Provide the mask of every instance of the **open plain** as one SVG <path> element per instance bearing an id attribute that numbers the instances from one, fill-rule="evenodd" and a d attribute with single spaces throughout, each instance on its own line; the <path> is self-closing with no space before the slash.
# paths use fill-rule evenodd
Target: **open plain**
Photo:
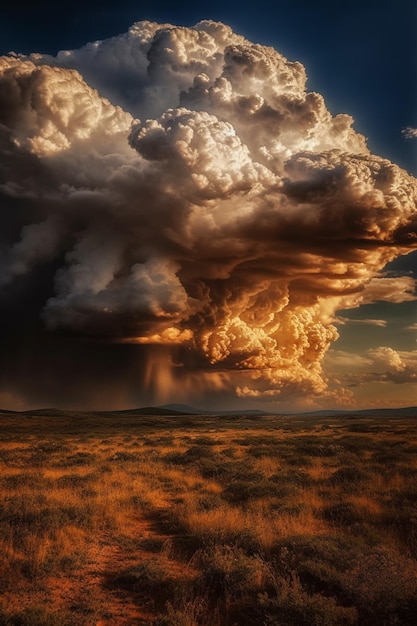
<path id="1" fill-rule="evenodd" d="M 417 611 L 417 416 L 391 412 L 384 414 L 342 414 L 315 416 L 146 414 L 142 411 L 110 413 L 63 412 L 51 410 L 20 413 L 0 412 L 0 626 L 233 626 L 265 625 L 270 626 L 403 626 L 414 624 Z"/>

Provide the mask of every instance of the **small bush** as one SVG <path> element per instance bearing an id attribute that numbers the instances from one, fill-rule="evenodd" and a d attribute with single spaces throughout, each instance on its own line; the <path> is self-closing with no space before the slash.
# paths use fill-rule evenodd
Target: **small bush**
<path id="1" fill-rule="evenodd" d="M 360 517 L 355 507 L 352 503 L 348 502 L 338 502 L 340 503 L 333 504 L 324 508 L 322 512 L 323 517 L 327 520 L 332 522 L 338 525 L 348 526 L 360 521 Z"/>
<path id="2" fill-rule="evenodd" d="M 21 612 L 15 613 L 7 613 L 0 610 L 0 626 L 75 626 L 76 622 L 67 614 L 62 612 L 50 612 L 42 607 L 30 607 Z"/>
<path id="3" fill-rule="evenodd" d="M 87 452 L 77 452 L 63 459 L 60 459 L 56 464 L 57 467 L 64 467 L 79 466 L 90 465 L 94 464 L 95 460 L 95 455 Z"/>
<path id="4" fill-rule="evenodd" d="M 417 581 L 415 567 L 415 562 L 392 552 L 386 548 L 380 548 L 361 555 L 357 560 L 354 567 L 343 573 L 344 588 L 352 603 L 357 607 L 361 624 L 372 626 L 376 624 L 386 626 L 412 626 L 415 622 L 415 618 L 417 614 Z"/>
<path id="5" fill-rule="evenodd" d="M 227 485 L 222 495 L 225 500 L 232 504 L 237 504 L 247 502 L 248 500 L 259 499 L 267 497 L 279 497 L 282 493 L 282 491 L 276 483 L 267 480 L 254 482 L 248 481 L 238 480 Z"/>
<path id="6" fill-rule="evenodd" d="M 308 593 L 302 586 L 297 576 L 293 575 L 289 578 L 279 577 L 273 581 L 274 591 L 259 594 L 259 604 L 264 626 L 345 626 L 357 624 L 357 614 L 355 608 L 338 605 L 335 598 L 316 593 Z"/>
<path id="7" fill-rule="evenodd" d="M 197 581 L 197 586 L 203 593 L 207 593 L 211 599 L 222 600 L 225 604 L 229 604 L 260 588 L 264 576 L 265 564 L 259 556 L 247 556 L 242 549 L 226 545 L 217 545 L 199 552 L 194 556 L 193 563 L 202 571 Z"/>
<path id="8" fill-rule="evenodd" d="M 128 590 L 149 601 L 156 601 L 160 604 L 164 602 L 172 596 L 175 588 L 175 575 L 169 562 L 164 558 L 153 558 L 141 562 L 117 574 L 109 583 L 113 587 Z"/>
<path id="9" fill-rule="evenodd" d="M 356 490 L 359 482 L 360 483 L 370 478 L 370 475 L 362 470 L 358 467 L 354 466 L 344 466 L 339 468 L 332 474 L 328 480 L 329 483 L 333 485 L 340 486 L 344 489 L 346 488 Z"/>
<path id="10" fill-rule="evenodd" d="M 156 626 L 202 626 L 203 624 L 209 626 L 214 626 L 209 617 L 207 621 L 207 614 L 208 608 L 207 603 L 201 596 L 190 600 L 181 600 L 176 602 L 174 606 L 171 602 L 167 602 L 166 607 L 166 613 L 158 616 L 153 624 Z"/>

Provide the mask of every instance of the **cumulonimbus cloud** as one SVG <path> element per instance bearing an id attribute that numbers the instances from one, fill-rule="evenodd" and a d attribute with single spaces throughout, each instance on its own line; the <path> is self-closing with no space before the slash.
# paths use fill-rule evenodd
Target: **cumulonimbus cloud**
<path id="1" fill-rule="evenodd" d="M 365 139 L 352 128 L 353 119 L 345 114 L 331 116 L 321 95 L 305 91 L 306 74 L 301 63 L 288 61 L 274 49 L 247 41 L 222 24 L 204 20 L 191 29 L 139 21 L 126 34 L 52 56 L 38 54 L 3 57 L 0 61 L 0 105 L 1 195 L 20 200 L 28 209 L 2 218 L 7 227 L 0 241 L 3 270 L 0 280 L 6 293 L 12 282 L 42 263 L 56 264 L 55 287 L 44 303 L 42 315 L 46 326 L 115 341 L 184 347 L 185 361 L 191 353 L 204 379 L 221 375 L 222 385 L 233 385 L 241 397 L 278 398 L 294 394 L 331 395 L 322 367 L 323 357 L 336 337 L 336 311 L 379 300 L 400 301 L 415 299 L 415 284 L 409 276 L 395 280 L 381 272 L 388 262 L 417 248 L 417 180 L 389 161 L 369 153 Z"/>

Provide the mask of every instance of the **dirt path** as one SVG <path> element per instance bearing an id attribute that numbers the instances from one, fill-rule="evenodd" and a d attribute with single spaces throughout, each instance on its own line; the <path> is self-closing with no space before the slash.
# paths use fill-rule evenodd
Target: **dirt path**
<path id="1" fill-rule="evenodd" d="M 83 563 L 73 573 L 36 580 L 36 597 L 31 597 L 31 593 L 26 589 L 22 595 L 14 592 L 10 600 L 9 609 L 19 611 L 25 606 L 41 605 L 52 612 L 63 611 L 79 616 L 79 624 L 85 626 L 142 626 L 152 624 L 155 616 L 149 603 L 134 590 L 112 583 L 122 573 L 149 560 L 160 558 L 159 550 L 151 551 L 146 549 L 146 540 L 158 546 L 169 545 L 170 536 L 160 531 L 151 520 L 138 515 L 133 518 L 126 518 L 123 528 L 123 541 L 119 536 L 108 531 L 103 531 L 88 537 L 85 542 Z M 145 548 L 141 547 L 140 542 L 144 544 Z M 42 594 L 38 593 L 41 586 Z M 177 567 L 182 567 L 178 562 Z"/>
<path id="2" fill-rule="evenodd" d="M 139 595 L 133 592 L 111 584 L 119 574 L 148 560 L 154 560 L 158 557 L 158 553 L 147 550 L 142 547 L 132 550 L 119 544 L 115 544 L 111 533 L 104 533 L 94 540 L 89 553 L 89 562 L 82 577 L 95 596 L 106 609 L 95 626 L 128 626 L 148 624 L 152 622 L 153 615 Z M 169 545 L 171 537 L 166 534 L 161 534 L 160 529 L 156 529 L 153 521 L 137 516 L 133 519 L 127 519 L 123 529 L 123 535 L 136 543 L 139 537 L 146 547 L 146 540 L 151 540 L 161 546 Z"/>

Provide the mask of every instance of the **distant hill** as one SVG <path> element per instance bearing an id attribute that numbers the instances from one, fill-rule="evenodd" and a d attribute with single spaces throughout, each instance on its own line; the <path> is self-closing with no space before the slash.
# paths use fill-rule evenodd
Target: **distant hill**
<path id="1" fill-rule="evenodd" d="M 257 416 L 267 415 L 272 413 L 259 410 L 238 410 L 215 411 L 200 409 L 186 404 L 174 403 L 153 407 L 148 407 L 117 412 L 124 413 L 131 413 L 169 415 L 214 415 L 225 416 L 230 415 Z M 333 415 L 338 416 L 348 415 L 353 416 L 389 416 L 393 417 L 398 416 L 417 416 L 417 406 L 410 407 L 390 408 L 365 409 L 357 410 L 333 410 L 329 409 L 293 414 L 295 416 L 311 416 L 324 417 Z"/>
<path id="2" fill-rule="evenodd" d="M 239 410 L 213 411 L 196 408 L 187 404 L 175 403 L 158 406 L 153 406 L 139 407 L 131 409 L 108 411 L 103 410 L 93 411 L 85 411 L 81 410 L 77 411 L 46 407 L 45 408 L 21 411 L 0 410 L 0 413 L 7 413 L 19 415 L 41 416 L 48 417 L 68 417 L 72 415 L 80 417 L 87 414 L 106 415 L 152 415 L 156 416 L 215 415 L 224 416 L 228 415 L 257 416 L 265 415 L 268 413 L 257 410 Z"/>
<path id="3" fill-rule="evenodd" d="M 206 415 L 266 415 L 267 413 L 263 411 L 257 410 L 238 410 L 216 411 L 198 409 L 189 405 L 185 404 L 180 404 L 172 403 L 174 404 L 169 404 L 156 407 L 158 409 L 172 410 L 183 414 Z"/>
<path id="4" fill-rule="evenodd" d="M 276 414 L 259 410 L 239 410 L 213 411 L 201 409 L 185 404 L 173 403 L 159 406 L 140 407 L 132 409 L 109 411 L 103 410 L 99 411 L 67 410 L 47 407 L 42 409 L 19 411 L 0 409 L 0 413 L 5 414 L 50 417 L 76 417 L 81 418 L 92 414 L 99 415 L 116 415 L 179 416 L 200 416 L 204 415 L 213 416 L 260 416 Z M 417 406 L 410 407 L 366 409 L 358 410 L 336 410 L 329 409 L 298 413 L 275 413 L 295 417 L 329 417 L 333 416 L 360 417 L 417 417 Z"/>
<path id="5" fill-rule="evenodd" d="M 180 410 L 173 407 L 182 405 L 172 405 L 172 407 L 167 405 L 165 406 L 158 406 L 140 407 L 132 409 L 121 410 L 115 411 L 110 411 L 107 413 L 129 415 L 156 415 L 165 416 L 180 415 L 199 414 L 197 410 L 189 411 Z"/>
<path id="6" fill-rule="evenodd" d="M 345 415 L 350 416 L 388 416 L 392 417 L 399 416 L 417 416 L 417 406 L 413 406 L 409 407 L 364 409 L 358 410 L 353 409 L 349 410 L 322 410 L 300 413 L 294 415 L 323 417 L 330 416 L 341 416 Z"/>
<path id="7" fill-rule="evenodd" d="M 47 408 L 38 409 L 21 411 L 20 413 L 26 415 L 52 417 L 58 417 L 60 416 L 65 417 L 74 414 L 86 413 L 86 411 L 75 411 L 55 408 L 51 408 L 47 407 Z"/>
<path id="8" fill-rule="evenodd" d="M 153 408 L 160 410 L 164 410 L 173 411 L 183 414 L 192 414 L 196 415 L 207 414 L 207 411 L 193 407 L 187 404 L 175 403 L 170 403 Z"/>
<path id="9" fill-rule="evenodd" d="M 143 407 L 132 409 L 111 412 L 113 413 L 147 415 L 228 415 L 243 415 L 247 416 L 254 415 L 265 415 L 268 413 L 258 410 L 238 410 L 214 411 L 197 408 L 187 404 L 177 403 L 172 403 L 159 406 Z"/>

